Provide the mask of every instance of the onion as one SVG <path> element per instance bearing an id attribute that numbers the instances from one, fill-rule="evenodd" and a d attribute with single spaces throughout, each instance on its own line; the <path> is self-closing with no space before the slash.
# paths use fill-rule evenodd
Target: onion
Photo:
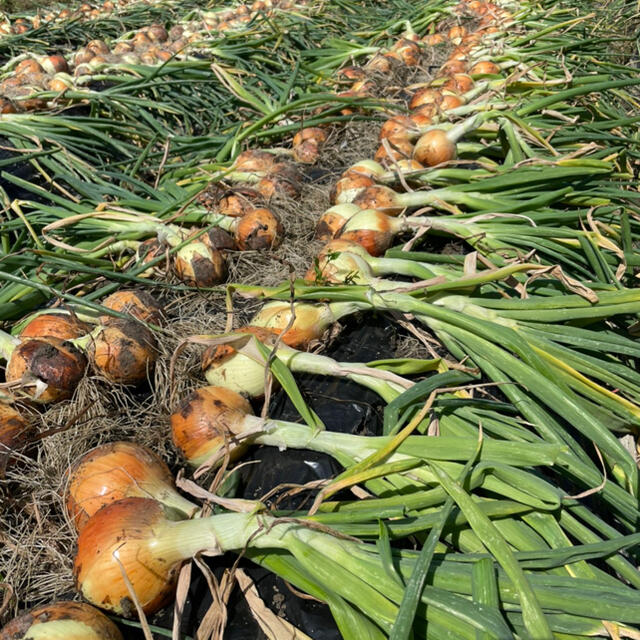
<path id="1" fill-rule="evenodd" d="M 16 345 L 8 360 L 5 376 L 7 382 L 23 382 L 26 391 L 37 403 L 50 403 L 71 397 L 80 380 L 84 375 L 87 363 L 83 354 L 70 342 L 51 337 L 23 339 Z"/>
<path id="2" fill-rule="evenodd" d="M 75 462 L 69 471 L 65 495 L 65 502 L 67 513 L 77 531 L 82 530 L 89 518 L 105 505 L 127 497 L 150 497 L 169 507 L 177 510 L 185 517 L 192 517 L 198 508 L 179 494 L 175 488 L 173 476 L 165 463 L 150 450 L 135 443 L 122 441 L 104 444 L 92 449 Z"/>
<path id="3" fill-rule="evenodd" d="M 247 190 L 240 192 L 232 192 L 224 195 L 220 198 L 215 206 L 216 211 L 224 215 L 231 216 L 241 217 L 255 208 L 254 201 L 259 198 L 259 194 L 252 190 Z"/>
<path id="4" fill-rule="evenodd" d="M 479 61 L 471 67 L 468 74 L 475 75 L 492 75 L 500 73 L 500 68 L 494 63 L 490 61 Z"/>
<path id="5" fill-rule="evenodd" d="M 353 204 L 363 209 L 378 209 L 383 210 L 389 215 L 399 215 L 406 208 L 399 204 L 398 194 L 388 187 L 381 185 L 375 185 L 364 190 L 354 199 Z"/>
<path id="6" fill-rule="evenodd" d="M 269 175 L 263 177 L 256 186 L 257 191 L 266 199 L 268 200 L 276 196 L 286 196 L 292 198 L 297 198 L 301 190 L 301 176 L 294 165 L 285 163 L 278 163 L 271 168 Z"/>
<path id="7" fill-rule="evenodd" d="M 395 43 L 392 48 L 392 51 L 398 54 L 402 62 L 408 67 L 420 65 L 421 54 L 420 47 L 414 42 L 405 38 L 402 38 Z"/>
<path id="8" fill-rule="evenodd" d="M 74 86 L 74 82 L 72 77 L 65 73 L 60 73 L 48 80 L 47 84 L 47 88 L 52 91 L 60 92 L 61 93 Z"/>
<path id="9" fill-rule="evenodd" d="M 333 204 L 340 204 L 352 202 L 358 194 L 366 188 L 376 184 L 375 179 L 366 175 L 350 172 L 348 175 L 339 179 L 332 188 L 330 195 L 330 202 Z"/>
<path id="10" fill-rule="evenodd" d="M 50 74 L 54 74 L 62 72 L 68 72 L 69 68 L 68 64 L 65 58 L 61 55 L 52 55 L 41 59 L 41 65 L 45 72 Z"/>
<path id="11" fill-rule="evenodd" d="M 96 39 L 89 42 L 86 46 L 87 50 L 92 52 L 96 55 L 102 55 L 104 56 L 109 54 L 110 50 L 107 44 L 103 41 L 99 39 Z"/>
<path id="12" fill-rule="evenodd" d="M 274 301 L 266 304 L 253 318 L 250 323 L 252 326 L 265 327 L 279 333 L 285 332 L 282 337 L 283 342 L 289 346 L 297 348 L 307 348 L 311 342 L 321 339 L 329 327 L 338 321 L 342 316 L 354 313 L 362 307 L 359 303 L 345 302 L 339 302 L 328 304 L 295 303 L 293 306 L 287 302 Z M 290 328 L 287 328 L 295 312 L 295 317 Z"/>
<path id="13" fill-rule="evenodd" d="M 326 141 L 327 137 L 325 130 L 319 127 L 306 127 L 297 132 L 294 136 L 292 143 L 294 147 L 299 145 L 304 142 L 310 140 L 320 145 Z"/>
<path id="14" fill-rule="evenodd" d="M 227 266 L 225 256 L 221 251 L 210 248 L 202 241 L 193 241 L 179 249 L 176 253 L 174 259 L 174 266 L 178 277 L 185 283 L 198 287 L 211 287 L 224 281 L 227 276 Z"/>
<path id="15" fill-rule="evenodd" d="M 293 148 L 293 152 L 292 154 L 295 161 L 306 164 L 313 164 L 317 162 L 320 154 L 320 145 L 313 140 L 305 140 Z"/>
<path id="16" fill-rule="evenodd" d="M 0 114 L 14 114 L 18 112 L 14 104 L 10 99 L 6 98 L 0 98 Z"/>
<path id="17" fill-rule="evenodd" d="M 371 58 L 371 59 L 365 66 L 365 70 L 372 70 L 376 72 L 385 74 L 391 72 L 391 62 L 381 54 L 377 54 Z"/>
<path id="18" fill-rule="evenodd" d="M 387 139 L 387 145 L 383 144 L 378 148 L 374 156 L 375 160 L 385 166 L 393 165 L 397 161 L 411 157 L 413 150 L 413 144 L 405 137 Z"/>
<path id="19" fill-rule="evenodd" d="M 447 36 L 452 42 L 456 43 L 460 43 L 467 34 L 468 33 L 466 28 L 462 26 L 454 26 L 448 31 Z"/>
<path id="20" fill-rule="evenodd" d="M 96 54 L 92 51 L 86 48 L 82 48 L 75 54 L 74 59 L 74 65 L 78 65 L 88 63 Z"/>
<path id="21" fill-rule="evenodd" d="M 421 136 L 415 145 L 413 157 L 419 162 L 426 166 L 435 166 L 443 163 L 453 161 L 456 157 L 456 144 L 447 134 L 447 132 L 440 129 L 432 129 Z"/>
<path id="22" fill-rule="evenodd" d="M 356 66 L 347 66 L 349 67 L 344 67 L 336 72 L 336 75 L 352 81 L 366 79 L 367 75 L 364 69 L 360 67 Z"/>
<path id="23" fill-rule="evenodd" d="M 87 342 L 87 349 L 93 364 L 101 374 L 111 381 L 123 384 L 137 384 L 146 379 L 156 360 L 156 342 L 152 333 L 138 322 L 118 319 L 110 319 L 108 325 L 100 327 L 94 332 L 86 340 L 82 338 L 75 343 L 82 341 Z"/>
<path id="24" fill-rule="evenodd" d="M 6 470 L 15 460 L 14 455 L 23 451 L 29 445 L 30 428 L 19 412 L 6 403 L 0 402 L 0 479 L 4 478 Z"/>
<path id="25" fill-rule="evenodd" d="M 151 41 L 155 43 L 162 43 L 167 41 L 169 36 L 166 30 L 163 26 L 158 24 L 154 24 L 149 27 L 146 32 Z"/>
<path id="26" fill-rule="evenodd" d="M 266 208 L 258 208 L 249 212 L 237 220 L 234 231 L 236 242 L 239 249 L 244 250 L 260 250 L 273 249 L 279 246 L 283 240 L 284 230 L 279 218 L 270 210 Z"/>
<path id="27" fill-rule="evenodd" d="M 206 461 L 222 448 L 232 443 L 238 447 L 234 449 L 234 455 L 241 453 L 242 444 L 234 439 L 234 428 L 241 422 L 245 415 L 251 414 L 251 406 L 245 398 L 230 389 L 223 387 L 208 386 L 195 390 L 171 417 L 172 442 L 191 464 L 198 466 Z"/>
<path id="28" fill-rule="evenodd" d="M 386 169 L 376 161 L 369 159 L 360 160 L 343 172 L 342 177 L 350 177 L 365 176 L 376 179 L 386 174 Z"/>
<path id="29" fill-rule="evenodd" d="M 202 242 L 207 245 L 210 249 L 218 251 L 233 250 L 237 248 L 235 239 L 232 234 L 217 225 L 201 236 Z"/>
<path id="30" fill-rule="evenodd" d="M 110 295 L 101 302 L 102 306 L 120 313 L 127 314 L 139 320 L 156 324 L 161 324 L 163 317 L 162 309 L 158 301 L 150 294 L 143 290 L 123 290 L 117 291 Z M 113 320 L 113 316 L 108 315 L 100 316 L 100 322 L 105 324 Z"/>
<path id="31" fill-rule="evenodd" d="M 44 70 L 42 66 L 34 59 L 24 59 L 15 67 L 14 72 L 17 74 L 42 73 Z"/>
<path id="32" fill-rule="evenodd" d="M 116 625 L 102 613 L 91 605 L 80 602 L 61 601 L 37 607 L 12 620 L 0 630 L 0 640 L 124 640 Z"/>
<path id="33" fill-rule="evenodd" d="M 379 211 L 371 210 L 362 210 L 348 221 L 339 233 L 338 237 L 355 243 L 365 248 L 371 256 L 380 256 L 391 246 L 394 236 L 397 232 L 392 221 L 397 220 Z"/>
<path id="34" fill-rule="evenodd" d="M 437 33 L 429 34 L 424 37 L 423 41 L 426 45 L 431 47 L 441 45 L 446 43 L 446 39 L 443 34 Z"/>
<path id="35" fill-rule="evenodd" d="M 264 394 L 265 374 L 264 362 L 239 352 L 232 344 L 210 345 L 203 353 L 201 357 L 201 364 L 205 377 L 210 385 L 223 386 L 227 389 L 253 397 L 259 397 Z M 277 334 L 271 330 L 260 327 L 247 326 L 237 330 L 237 334 L 254 334 L 259 341 L 270 346 Z"/>
<path id="36" fill-rule="evenodd" d="M 121 55 L 125 53 L 130 53 L 135 49 L 130 42 L 120 41 L 115 44 L 112 51 L 113 55 Z"/>
<path id="37" fill-rule="evenodd" d="M 447 80 L 443 86 L 444 89 L 447 89 L 456 93 L 465 93 L 473 88 L 474 83 L 472 78 L 467 74 L 455 74 Z"/>
<path id="38" fill-rule="evenodd" d="M 273 154 L 264 151 L 252 150 L 247 150 L 238 155 L 233 166 L 236 171 L 249 172 L 270 172 L 276 166 L 277 162 Z"/>
<path id="39" fill-rule="evenodd" d="M 382 125 L 379 136 L 380 140 L 386 139 L 405 138 L 409 138 L 409 129 L 413 129 L 414 125 L 411 119 L 407 116 L 402 115 L 398 115 L 389 119 Z"/>
<path id="40" fill-rule="evenodd" d="M 62 340 L 70 340 L 85 335 L 89 330 L 88 325 L 81 321 L 74 314 L 63 311 L 55 312 L 40 313 L 33 316 L 21 330 L 19 334 L 20 338 L 35 338 L 52 337 Z"/>
<path id="41" fill-rule="evenodd" d="M 351 203 L 344 203 L 339 205 L 335 205 L 323 213 L 316 227 L 316 237 L 321 240 L 329 240 L 337 235 L 348 219 L 352 217 L 361 210 L 358 206 Z"/>
<path id="42" fill-rule="evenodd" d="M 429 87 L 425 87 L 418 90 L 413 96 L 409 103 L 409 109 L 413 110 L 427 104 L 440 104 L 442 101 L 442 93 L 440 89 Z"/>

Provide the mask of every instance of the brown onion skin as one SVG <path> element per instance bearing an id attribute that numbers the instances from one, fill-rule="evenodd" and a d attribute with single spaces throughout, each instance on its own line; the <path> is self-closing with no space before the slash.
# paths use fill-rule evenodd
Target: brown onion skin
<path id="1" fill-rule="evenodd" d="M 381 141 L 386 138 L 388 139 L 401 138 L 408 138 L 409 134 L 409 130 L 413 128 L 413 121 L 407 116 L 401 115 L 397 115 L 386 121 L 382 126 L 380 131 L 379 138 Z"/>
<path id="2" fill-rule="evenodd" d="M 241 422 L 245 415 L 252 415 L 250 403 L 242 396 L 226 388 L 213 386 L 205 386 L 194 391 L 171 417 L 172 441 L 188 462 L 208 454 L 212 455 L 233 440 L 234 436 L 242 432 Z M 239 455 L 243 449 L 242 445 L 233 450 L 233 456 Z"/>
<path id="3" fill-rule="evenodd" d="M 211 249 L 219 251 L 234 250 L 238 248 L 235 239 L 232 234 L 220 227 L 214 227 L 200 237 L 201 241 Z"/>
<path id="4" fill-rule="evenodd" d="M 72 340 L 86 334 L 89 330 L 89 326 L 85 323 L 79 320 L 75 315 L 68 313 L 44 313 L 35 317 L 24 326 L 20 333 L 20 338 L 26 338 L 53 337 L 62 340 Z"/>
<path id="5" fill-rule="evenodd" d="M 33 387 L 27 387 L 26 391 L 37 403 L 48 403 L 70 398 L 79 382 L 84 375 L 87 364 L 85 356 L 71 343 L 51 337 L 29 338 L 22 341 L 16 348 L 8 361 L 5 376 L 8 382 L 21 380 L 25 376 L 32 376 L 46 383 L 47 387 L 41 395 L 35 398 L 35 392 Z"/>
<path id="6" fill-rule="evenodd" d="M 122 441 L 110 443 L 98 446 L 85 454 L 73 464 L 69 471 L 65 497 L 65 504 L 68 516 L 78 532 L 82 530 L 91 516 L 104 506 L 127 497 L 149 497 L 151 494 L 145 490 L 145 484 L 162 484 L 174 487 L 173 476 L 164 461 L 148 449 L 134 443 Z"/>
<path id="7" fill-rule="evenodd" d="M 354 203 L 362 209 L 375 209 L 382 210 L 389 215 L 399 215 L 405 209 L 396 204 L 397 193 L 388 187 L 380 185 L 376 185 L 368 188 L 363 191 L 355 198 Z"/>
<path id="8" fill-rule="evenodd" d="M 266 208 L 259 208 L 251 211 L 243 216 L 239 221 L 235 231 L 235 238 L 237 246 L 240 250 L 269 250 L 277 248 L 282 242 L 284 234 L 284 229 L 278 217 L 270 210 Z"/>
<path id="9" fill-rule="evenodd" d="M 152 543 L 154 529 L 166 522 L 166 511 L 160 503 L 151 499 L 134 497 L 120 500 L 105 506 L 90 518 L 79 535 L 74 563 L 74 576 L 76 587 L 84 598 L 96 606 L 129 617 L 136 617 L 136 609 L 126 585 L 122 579 L 121 566 L 125 568 L 128 578 L 133 586 L 138 600 L 146 614 L 153 613 L 170 601 L 181 562 L 159 557 Z M 117 551 L 120 564 L 112 556 Z"/>
<path id="10" fill-rule="evenodd" d="M 490 61 L 480 61 L 475 64 L 469 69 L 469 74 L 473 75 L 478 74 L 499 74 L 501 70 L 496 64 Z"/>
<path id="11" fill-rule="evenodd" d="M 376 184 L 376 181 L 372 177 L 360 174 L 352 173 L 340 178 L 333 186 L 330 193 L 330 200 L 331 204 L 335 204 L 341 201 L 341 196 L 347 192 L 354 193 L 361 191 L 368 187 Z"/>
<path id="12" fill-rule="evenodd" d="M 273 168 L 277 161 L 275 156 L 268 152 L 256 150 L 248 150 L 238 155 L 234 163 L 235 170 L 244 172 L 269 171 Z"/>
<path id="13" fill-rule="evenodd" d="M 432 129 L 423 135 L 416 143 L 413 156 L 417 161 L 426 166 L 435 166 L 453 160 L 456 156 L 456 145 L 448 139 L 446 132 L 440 129 Z"/>
<path id="14" fill-rule="evenodd" d="M 297 132 L 294 136 L 292 143 L 294 147 L 300 145 L 302 142 L 311 140 L 315 142 L 319 145 L 323 144 L 327 138 L 327 134 L 322 128 L 316 127 L 306 127 Z"/>
<path id="15" fill-rule="evenodd" d="M 9 405 L 0 402 L 0 478 L 4 477 L 6 470 L 15 460 L 13 454 L 23 452 L 29 444 L 31 432 L 31 429 L 19 412 Z"/>
<path id="16" fill-rule="evenodd" d="M 401 138 L 390 138 L 386 140 L 386 144 L 381 144 L 374 156 L 374 160 L 386 167 L 393 166 L 395 161 L 410 157 L 413 152 L 413 145 L 408 138 L 399 137 Z"/>
<path id="17" fill-rule="evenodd" d="M 159 302 L 150 294 L 143 290 L 122 290 L 113 293 L 103 300 L 101 304 L 107 308 L 133 317 L 140 320 L 156 324 L 161 324 L 163 317 L 162 310 Z M 100 317 L 100 321 L 104 324 L 113 320 L 113 316 L 104 315 Z"/>
<path id="18" fill-rule="evenodd" d="M 228 273 L 226 259 L 224 253 L 218 250 L 212 249 L 206 245 L 205 246 L 208 251 L 208 257 L 194 253 L 190 260 L 186 260 L 182 255 L 176 254 L 174 261 L 174 268 L 179 279 L 187 284 L 198 287 L 211 287 L 225 281 Z"/>
<path id="19" fill-rule="evenodd" d="M 152 333 L 145 327 L 138 322 L 118 319 L 112 319 L 90 343 L 88 350 L 94 365 L 102 375 L 112 382 L 123 384 L 138 384 L 146 379 L 156 360 L 156 342 Z"/>
<path id="20" fill-rule="evenodd" d="M 28 633 L 33 627 L 57 621 L 68 621 L 78 623 L 78 628 L 76 633 L 70 627 L 65 640 L 85 640 L 89 638 L 97 640 L 124 640 L 116 625 L 97 609 L 90 605 L 82 602 L 61 601 L 37 607 L 17 617 L 11 621 L 0 630 L 0 640 L 21 640 L 32 636 Z M 90 629 L 93 634 L 89 636 L 86 627 Z"/>

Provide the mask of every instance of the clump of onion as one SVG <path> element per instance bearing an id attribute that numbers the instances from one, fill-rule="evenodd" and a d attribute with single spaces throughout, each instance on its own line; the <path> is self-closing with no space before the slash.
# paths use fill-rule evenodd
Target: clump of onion
<path id="1" fill-rule="evenodd" d="M 0 640 L 123 640 L 121 633 L 115 624 L 96 608 L 88 604 L 80 602 L 62 601 L 36 607 L 12 620 L 0 630 Z"/>
<path id="2" fill-rule="evenodd" d="M 37 403 L 51 403 L 71 397 L 80 380 L 84 375 L 87 364 L 86 358 L 71 342 L 52 337 L 16 339 L 6 334 L 0 334 L 0 352 L 7 361 L 5 376 L 7 382 L 21 383 L 21 388 Z"/>
<path id="3" fill-rule="evenodd" d="M 198 287 L 210 287 L 223 282 L 227 276 L 227 265 L 224 253 L 210 247 L 202 241 L 193 241 L 179 249 L 174 256 L 174 268 L 179 279 L 188 284 Z"/>
<path id="4" fill-rule="evenodd" d="M 336 302 L 328 304 L 297 303 L 291 304 L 287 302 L 273 301 L 266 304 L 255 314 L 250 323 L 253 326 L 264 327 L 282 335 L 282 341 L 289 346 L 303 349 L 308 347 L 313 341 L 320 340 L 329 328 L 344 316 L 352 314 L 365 307 L 361 304 L 356 302 Z"/>
<path id="5" fill-rule="evenodd" d="M 15 455 L 25 450 L 29 443 L 30 433 L 31 429 L 20 413 L 7 403 L 0 402 L 0 478 L 4 477 L 6 470 L 15 460 Z"/>
<path id="6" fill-rule="evenodd" d="M 69 471 L 65 495 L 65 503 L 68 516 L 78 532 L 82 530 L 89 518 L 105 505 L 127 497 L 147 497 L 152 498 L 171 508 L 175 509 L 186 517 L 192 517 L 199 508 L 181 496 L 176 490 L 173 477 L 166 464 L 150 450 L 132 442 L 121 441 L 101 445 L 89 451 L 73 464 Z"/>
<path id="7" fill-rule="evenodd" d="M 117 291 L 110 295 L 101 302 L 102 306 L 120 313 L 129 315 L 139 320 L 156 324 L 161 324 L 163 317 L 162 308 L 157 300 L 150 294 L 143 290 L 125 290 Z M 100 317 L 101 323 L 108 323 L 112 318 L 112 316 L 105 315 Z"/>
<path id="8" fill-rule="evenodd" d="M 75 341 L 75 343 L 84 346 L 94 366 L 104 377 L 113 382 L 130 385 L 138 384 L 147 379 L 148 375 L 153 368 L 157 357 L 156 342 L 153 335 L 145 326 L 134 320 L 111 319 L 108 324 L 99 327 L 89 335 Z"/>
<path id="9" fill-rule="evenodd" d="M 65 311 L 53 311 L 49 312 L 41 313 L 36 314 L 24 325 L 19 334 L 20 338 L 29 338 L 52 337 L 62 340 L 71 340 L 85 335 L 89 330 L 88 325 L 80 320 L 75 314 Z"/>

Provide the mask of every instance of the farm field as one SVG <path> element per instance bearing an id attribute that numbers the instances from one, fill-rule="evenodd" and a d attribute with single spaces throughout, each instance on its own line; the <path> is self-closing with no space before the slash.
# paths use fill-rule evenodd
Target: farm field
<path id="1" fill-rule="evenodd" d="M 0 638 L 271 640 L 560 640 L 640 638 L 639 367 L 640 111 L 637 3 L 503 0 L 276 1 L 124 0 L 62 4 L 7 0 L 0 11 Z"/>

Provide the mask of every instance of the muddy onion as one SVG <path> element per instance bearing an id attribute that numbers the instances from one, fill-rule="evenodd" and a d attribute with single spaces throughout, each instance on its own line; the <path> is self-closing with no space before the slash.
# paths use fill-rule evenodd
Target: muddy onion
<path id="1" fill-rule="evenodd" d="M 200 240 L 189 243 L 177 251 L 174 258 L 174 265 L 178 278 L 188 284 L 198 287 L 211 287 L 224 281 L 227 276 L 227 266 L 224 254 L 220 251 L 212 249 Z"/>
<path id="2" fill-rule="evenodd" d="M 52 337 L 30 338 L 20 341 L 8 360 L 5 376 L 7 382 L 22 381 L 25 385 L 25 390 L 37 403 L 50 403 L 71 397 L 80 380 L 84 375 L 87 364 L 86 358 L 72 343 Z"/>
<path id="3" fill-rule="evenodd" d="M 284 233 L 284 229 L 278 217 L 270 210 L 266 208 L 258 208 L 249 212 L 237 220 L 234 230 L 234 235 L 238 248 L 242 250 L 262 250 L 273 249 L 279 246 L 283 239 Z"/>
<path id="4" fill-rule="evenodd" d="M 243 443 L 235 439 L 236 431 L 238 435 L 244 431 L 243 419 L 252 412 L 249 402 L 241 395 L 225 387 L 207 386 L 195 390 L 171 417 L 171 426 L 173 443 L 189 463 L 195 466 L 200 466 L 220 450 L 233 443 L 237 447 L 232 450 L 234 455 L 241 453 Z"/>
<path id="5" fill-rule="evenodd" d="M 97 609 L 86 603 L 66 601 L 61 601 L 37 607 L 12 620 L 0 630 L 0 640 L 123 640 L 122 636 L 116 625 Z"/>
<path id="6" fill-rule="evenodd" d="M 111 319 L 108 325 L 102 327 L 88 340 L 87 349 L 93 364 L 99 372 L 111 381 L 123 384 L 136 384 L 145 380 L 155 364 L 156 356 L 156 343 L 152 333 L 137 321 Z"/>
<path id="7" fill-rule="evenodd" d="M 197 511 L 197 506 L 191 503 L 180 495 L 175 488 L 174 479 L 167 465 L 151 451 L 135 443 L 121 441 L 101 445 L 89 451 L 73 464 L 69 471 L 65 495 L 65 502 L 67 513 L 77 531 L 82 530 L 89 518 L 105 505 L 127 497 L 150 497 L 190 517 Z"/>

